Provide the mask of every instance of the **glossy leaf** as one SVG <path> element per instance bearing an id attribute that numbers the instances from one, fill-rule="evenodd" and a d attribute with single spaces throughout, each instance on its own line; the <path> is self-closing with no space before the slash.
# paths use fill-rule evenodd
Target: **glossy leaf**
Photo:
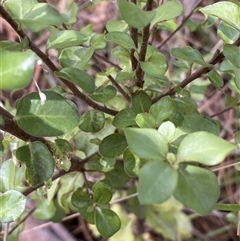
<path id="1" fill-rule="evenodd" d="M 35 142 L 30 142 L 29 145 L 23 146 L 17 149 L 16 154 L 17 159 L 26 164 L 27 169 L 25 174 L 27 182 L 32 186 L 36 186 L 48 180 L 52 175 L 54 171 L 55 166 L 55 162 L 52 156 L 52 155 L 48 149 L 43 143 L 38 141 L 33 141 Z"/>
<path id="2" fill-rule="evenodd" d="M 114 118 L 112 123 L 115 127 L 120 128 L 122 128 L 135 125 L 136 124 L 135 119 L 137 114 L 136 113 L 133 109 L 127 108 L 118 112 L 116 116 Z"/>
<path id="3" fill-rule="evenodd" d="M 175 130 L 176 130 L 175 126 L 172 122 L 168 121 L 164 122 L 163 122 L 158 129 L 158 132 L 161 133 L 164 138 L 166 138 L 167 141 L 170 142 L 172 141 L 175 135 Z"/>
<path id="4" fill-rule="evenodd" d="M 123 135 L 116 133 L 108 136 L 103 139 L 99 147 L 99 151 L 102 156 L 104 157 L 111 158 L 119 156 L 123 153 L 127 146 L 126 138 Z"/>
<path id="5" fill-rule="evenodd" d="M 231 45 L 227 44 L 228 45 L 224 45 L 223 49 L 223 53 L 224 55 L 230 63 L 234 66 L 239 69 L 240 67 L 240 47 L 238 46 Z"/>
<path id="6" fill-rule="evenodd" d="M 29 94 L 20 99 L 17 106 L 17 113 L 15 119 L 17 122 L 18 126 L 26 132 L 34 136 L 40 137 L 49 136 L 59 136 L 71 130 L 79 124 L 80 117 L 76 106 L 69 100 L 54 92 L 50 91 L 44 91 L 46 98 L 46 100 L 43 104 L 40 98 L 39 93 L 35 92 Z"/>
<path id="7" fill-rule="evenodd" d="M 240 6 L 237 4 L 232 2 L 226 1 L 221 1 L 223 2 L 219 2 L 212 4 L 200 9 L 201 12 L 208 15 L 212 15 L 217 17 L 233 27 L 239 30 L 240 30 Z"/>
<path id="8" fill-rule="evenodd" d="M 77 31 L 71 30 L 60 30 L 62 31 L 58 31 L 51 36 L 50 37 L 48 40 L 47 47 L 48 49 L 55 48 L 65 48 L 79 45 L 87 41 L 88 39 L 88 37 Z"/>
<path id="9" fill-rule="evenodd" d="M 103 209 L 99 207 L 97 207 L 95 211 L 95 223 L 98 230 L 104 239 L 105 238 L 109 238 L 119 230 L 121 226 L 121 222 L 117 214 L 111 210 L 109 209 Z"/>
<path id="10" fill-rule="evenodd" d="M 94 93 L 90 95 L 91 98 L 96 101 L 99 102 L 103 103 L 108 101 L 112 99 L 115 95 L 116 97 L 117 91 L 113 86 L 109 85 L 105 86 L 102 85 L 100 86 L 99 87 L 95 89 Z"/>
<path id="11" fill-rule="evenodd" d="M 152 114 L 156 119 L 156 125 L 158 126 L 166 119 L 172 115 L 175 109 L 175 105 L 172 99 L 168 96 L 167 96 L 165 97 L 164 97 L 152 105 L 150 109 L 150 114 Z"/>
<path id="12" fill-rule="evenodd" d="M 123 47 L 123 48 L 130 49 L 135 49 L 135 45 L 131 37 L 126 33 L 121 32 L 117 32 L 113 31 L 115 32 L 111 32 L 105 35 L 105 40 L 108 41 L 113 42 Z"/>
<path id="13" fill-rule="evenodd" d="M 141 129 L 137 128 L 127 128 L 124 130 L 129 147 L 135 154 L 141 158 L 143 158 L 157 160 L 163 161 L 165 158 L 168 151 L 167 141 L 166 140 L 158 131 L 154 129 L 144 128 Z"/>
<path id="14" fill-rule="evenodd" d="M 141 113 L 136 116 L 136 122 L 139 127 L 144 128 L 152 128 L 154 129 L 156 125 L 156 120 L 154 116 L 152 114 L 148 113 Z"/>
<path id="15" fill-rule="evenodd" d="M 25 88 L 31 81 L 33 77 L 34 67 L 35 69 L 35 64 L 38 58 L 31 50 L 28 50 L 24 52 L 17 52 L 13 51 L 1 50 L 1 58 L 5 60 L 4 61 L 0 61 L 0 68 L 1 76 L 0 85 L 0 89 L 5 90 L 15 90 Z"/>
<path id="16" fill-rule="evenodd" d="M 124 21 L 114 20 L 109 20 L 106 25 L 106 28 L 108 32 L 114 32 L 116 31 L 121 32 L 125 32 L 128 28 L 128 27 L 127 23 L 123 22 Z"/>
<path id="17" fill-rule="evenodd" d="M 72 195 L 71 200 L 72 204 L 76 207 L 80 209 L 90 205 L 91 204 L 91 200 L 89 194 L 81 188 L 78 188 Z"/>
<path id="18" fill-rule="evenodd" d="M 21 216 L 25 209 L 26 201 L 26 197 L 21 193 L 15 190 L 10 190 L 5 192 L 0 195 L 0 201 L 1 205 L 0 212 L 0 222 L 4 223 L 8 223 L 12 222 L 16 220 Z"/>
<path id="19" fill-rule="evenodd" d="M 156 204 L 161 203 L 168 199 L 172 194 L 177 184 L 177 177 L 178 179 L 177 171 L 171 167 L 168 163 L 156 161 L 150 161 L 141 168 L 139 174 L 138 197 L 141 204 Z"/>
<path id="20" fill-rule="evenodd" d="M 94 92 L 95 88 L 95 83 L 93 77 L 89 75 L 83 71 L 77 68 L 73 67 L 66 67 L 59 72 L 59 71 L 56 71 L 54 72 L 57 77 L 62 78 L 63 78 L 76 84 L 80 87 L 85 91 L 91 94 Z"/>
<path id="21" fill-rule="evenodd" d="M 64 48 L 59 57 L 59 59 L 60 63 L 63 68 L 68 67 L 75 67 L 82 70 L 85 69 L 85 68 L 91 59 L 92 56 L 94 52 L 94 48 L 92 47 L 89 48 L 78 46 L 74 47 Z"/>
<path id="22" fill-rule="evenodd" d="M 240 36 L 240 32 L 234 28 L 230 25 L 224 22 L 222 22 L 218 28 L 218 35 L 225 43 L 230 44 L 234 43 L 239 37 Z"/>
<path id="23" fill-rule="evenodd" d="M 217 136 L 211 133 L 203 131 L 199 131 L 190 134 L 185 137 L 180 144 L 177 155 L 179 162 L 190 161 L 194 161 L 202 164 L 211 166 L 212 165 L 216 165 L 222 162 L 229 153 L 234 150 L 237 146 L 228 142 Z"/>
<path id="24" fill-rule="evenodd" d="M 146 111 L 150 108 L 151 104 L 151 101 L 147 93 L 143 91 L 139 91 L 139 92 L 133 94 L 132 98 L 132 102 L 133 108 L 136 112 L 137 113 L 145 112 Z"/>
<path id="25" fill-rule="evenodd" d="M 100 187 L 98 188 L 94 191 L 93 198 L 94 202 L 98 204 L 107 204 L 111 201 L 112 197 L 112 193 L 108 188 L 104 187 Z"/>
<path id="26" fill-rule="evenodd" d="M 215 70 L 211 70 L 207 75 L 209 80 L 215 88 L 219 89 L 220 91 L 222 86 L 223 88 L 224 83 L 222 78 L 219 73 Z"/>
<path id="27" fill-rule="evenodd" d="M 29 30 L 33 32 L 37 32 L 45 28 L 53 25 L 55 26 L 59 26 L 63 23 L 62 18 L 59 12 L 54 8 L 48 4 L 46 3 L 36 3 L 32 8 L 28 10 L 21 20 L 21 21 L 25 27 Z"/>
<path id="28" fill-rule="evenodd" d="M 142 28 L 148 25 L 153 19 L 155 15 L 155 12 L 151 11 L 148 12 L 141 9 L 136 5 L 130 2 L 128 2 L 125 0 L 118 0 L 118 5 L 120 14 L 123 20 L 127 22 L 131 27 L 138 28 Z"/>
<path id="29" fill-rule="evenodd" d="M 209 170 L 200 167 L 188 165 L 186 166 L 184 165 L 179 167 L 178 174 L 178 183 L 174 193 L 174 197 L 182 203 L 197 212 L 202 215 L 207 215 L 213 210 L 214 206 L 218 199 L 219 195 L 219 187 L 218 183 L 217 178 L 214 173 Z"/>
<path id="30" fill-rule="evenodd" d="M 130 148 L 128 148 L 124 151 L 123 155 L 124 167 L 125 172 L 131 177 L 137 177 L 138 175 L 141 163 L 141 161 L 138 156 L 137 156 L 128 149 Z"/>
<path id="31" fill-rule="evenodd" d="M 39 3 L 38 2 L 37 0 L 23 0 L 25 1 L 7 0 L 9 1 L 4 1 L 4 3 L 3 3 L 6 8 L 10 13 L 12 17 L 18 19 L 22 19 L 27 12 L 35 5 Z"/>
<path id="32" fill-rule="evenodd" d="M 80 129 L 86 132 L 97 132 L 101 130 L 104 126 L 105 120 L 105 116 L 103 112 L 95 110 L 90 110 L 86 112 L 81 116 L 79 126 Z"/>
<path id="33" fill-rule="evenodd" d="M 191 63 L 196 63 L 205 67 L 211 67 L 212 65 L 205 62 L 202 56 L 199 51 L 196 50 L 191 48 L 190 46 L 186 46 L 188 47 L 178 48 L 172 48 L 170 52 L 172 56 L 177 58 L 180 59 L 187 61 Z"/>
<path id="34" fill-rule="evenodd" d="M 157 23 L 172 19 L 182 14 L 183 12 L 183 8 L 180 2 L 178 1 L 169 1 L 164 3 L 157 8 L 156 8 L 155 12 L 156 12 L 155 16 L 151 22 L 151 27 L 155 25 Z M 171 9 L 171 11 L 168 10 Z"/>
<path id="35" fill-rule="evenodd" d="M 157 78 L 162 76 L 164 75 L 166 71 L 168 66 L 165 58 L 164 55 L 158 52 L 154 52 L 154 53 L 148 60 L 144 62 L 140 62 L 141 69 L 147 74 L 150 76 L 157 77 Z"/>

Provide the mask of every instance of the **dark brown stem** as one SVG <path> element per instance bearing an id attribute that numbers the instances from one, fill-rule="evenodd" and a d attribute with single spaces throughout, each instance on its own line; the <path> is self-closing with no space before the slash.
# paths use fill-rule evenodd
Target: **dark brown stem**
<path id="1" fill-rule="evenodd" d="M 142 37 L 141 47 L 139 57 L 139 59 L 136 71 L 136 86 L 140 87 L 141 89 L 143 86 L 143 79 L 144 73 L 141 68 L 140 63 L 140 62 L 145 61 L 145 59 L 147 48 L 149 38 L 150 34 L 150 24 L 143 28 Z M 146 11 L 152 10 L 152 8 L 153 0 L 148 0 L 145 7 Z"/>
<path id="2" fill-rule="evenodd" d="M 222 110 L 221 111 L 211 115 L 210 117 L 212 118 L 221 114 L 234 108 L 237 106 L 240 106 L 240 102 L 239 102 L 234 106 L 230 106 Z"/>
<path id="3" fill-rule="evenodd" d="M 17 24 L 11 17 L 5 9 L 0 4 L 0 13 L 2 16 L 12 27 L 18 34 L 22 39 L 27 38 L 28 40 L 30 49 L 37 54 L 48 67 L 52 72 L 59 71 L 59 70 L 49 58 L 33 43 L 23 31 L 18 29 L 18 25 Z M 99 105 L 95 102 L 79 91 L 77 87 L 72 83 L 64 79 L 60 78 L 59 78 L 73 93 L 75 96 L 81 99 L 87 104 L 95 109 L 97 109 L 111 115 L 116 115 L 117 111 L 108 108 L 103 106 Z"/>

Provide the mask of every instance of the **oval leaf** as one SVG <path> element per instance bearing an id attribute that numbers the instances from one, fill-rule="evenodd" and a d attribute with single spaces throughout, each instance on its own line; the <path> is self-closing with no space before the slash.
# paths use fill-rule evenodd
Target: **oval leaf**
<path id="1" fill-rule="evenodd" d="M 26 197 L 21 193 L 15 190 L 10 190 L 0 195 L 0 201 L 1 205 L 0 212 L 0 222 L 3 223 L 8 223 L 12 222 L 16 220 L 21 216 L 25 209 L 26 201 Z"/>
<path id="2" fill-rule="evenodd" d="M 136 128 L 128 128 L 124 130 L 129 147 L 135 154 L 141 158 L 151 159 L 158 160 L 164 160 L 168 151 L 168 147 L 167 142 L 163 136 L 156 130 L 155 129 L 143 128 L 142 129 Z"/>
<path id="3" fill-rule="evenodd" d="M 119 134 L 115 133 L 117 134 L 112 134 L 104 138 L 101 143 L 99 147 L 99 151 L 102 156 L 107 158 L 111 158 L 119 156 L 123 153 L 127 146 L 126 138 L 123 135 Z"/>
<path id="4" fill-rule="evenodd" d="M 101 235 L 105 238 L 109 238 L 119 230 L 121 226 L 121 222 L 117 214 L 111 210 L 109 209 L 103 209 L 99 207 L 97 207 L 95 211 L 95 223 L 98 230 Z"/>
<path id="5" fill-rule="evenodd" d="M 180 144 L 177 155 L 179 162 L 190 161 L 194 161 L 202 164 L 211 166 L 212 165 L 216 165 L 222 162 L 229 153 L 234 150 L 237 146 L 228 142 L 213 134 L 208 132 L 202 131 L 192 133 L 188 135 L 184 138 Z"/>
<path id="6" fill-rule="evenodd" d="M 74 103 L 54 92 L 48 91 L 44 91 L 46 98 L 45 102 L 43 104 L 40 98 L 39 93 L 35 92 L 24 96 L 23 98 L 19 100 L 17 107 L 17 113 L 15 118 L 17 122 L 18 126 L 26 132 L 34 136 L 40 137 L 49 136 L 59 136 L 71 130 L 76 127 L 79 123 L 80 117 L 77 108 Z"/>
<path id="7" fill-rule="evenodd" d="M 105 117 L 104 113 L 96 110 L 91 110 L 86 112 L 81 116 L 80 120 L 79 127 L 82 131 L 89 132 L 97 132 L 101 130 L 104 126 L 105 121 Z"/>
<path id="8" fill-rule="evenodd" d="M 120 128 L 122 128 L 134 125 L 136 124 L 135 120 L 136 116 L 136 112 L 133 109 L 127 108 L 118 112 L 116 116 L 114 118 L 112 123 L 115 127 Z"/>
<path id="9" fill-rule="evenodd" d="M 224 55 L 231 64 L 239 69 L 240 67 L 240 47 L 232 45 L 226 44 L 228 45 L 224 45 L 223 49 L 223 53 Z"/>
<path id="10" fill-rule="evenodd" d="M 220 191 L 219 192 L 219 187 L 217 179 L 214 173 L 209 170 L 195 166 L 188 165 L 186 166 L 184 165 L 179 168 L 178 173 L 178 183 L 174 193 L 174 197 L 185 205 L 202 215 L 206 215 L 210 213 L 213 209 L 218 199 Z"/>
<path id="11" fill-rule="evenodd" d="M 32 186 L 36 186 L 47 180 L 52 176 L 55 166 L 55 162 L 52 156 L 52 155 L 48 149 L 42 142 L 36 141 L 34 142 L 30 142 L 29 145 L 23 146 L 17 149 L 16 154 L 17 159 L 26 164 L 27 169 L 26 172 L 26 179 L 28 183 Z"/>
<path id="12" fill-rule="evenodd" d="M 94 93 L 90 95 L 91 98 L 96 101 L 99 102 L 103 103 L 106 102 L 111 99 L 117 94 L 117 90 L 112 86 L 111 85 L 103 86 L 103 85 L 99 87 L 94 91 Z"/>
<path id="13" fill-rule="evenodd" d="M 57 71 L 54 72 L 57 77 L 62 78 L 63 78 L 76 84 L 80 87 L 85 91 L 91 94 L 94 92 L 95 88 L 95 83 L 93 77 L 92 77 L 83 71 L 77 68 L 73 67 L 66 67 L 59 72 Z"/>

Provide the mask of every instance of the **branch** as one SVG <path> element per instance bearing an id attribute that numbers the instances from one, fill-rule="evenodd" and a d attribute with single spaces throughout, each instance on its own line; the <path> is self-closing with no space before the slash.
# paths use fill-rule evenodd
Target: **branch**
<path id="1" fill-rule="evenodd" d="M 172 95 L 175 94 L 175 87 L 179 87 L 183 88 L 190 83 L 204 74 L 210 72 L 211 68 L 205 67 L 200 67 L 192 74 L 185 79 L 178 85 L 174 87 L 173 87 L 168 91 L 157 97 L 152 100 L 152 103 L 154 103 L 166 96 Z M 212 58 L 208 63 L 214 65 L 222 61 L 223 61 L 224 57 L 223 53 L 218 50 L 214 53 L 214 54 Z M 240 38 L 234 42 L 235 47 L 240 45 Z"/>
<path id="2" fill-rule="evenodd" d="M 143 79 L 144 73 L 141 68 L 140 63 L 140 62 L 145 61 L 145 59 L 147 48 L 149 38 L 150 34 L 150 24 L 143 28 L 142 37 L 141 47 L 139 57 L 139 59 L 136 71 L 136 86 L 140 87 L 141 89 L 143 86 Z M 145 7 L 146 11 L 152 10 L 152 8 L 153 0 L 148 0 Z"/>
<path id="3" fill-rule="evenodd" d="M 18 25 L 3 7 L 4 6 L 0 5 L 0 13 L 2 16 L 12 27 L 21 38 L 27 38 L 28 40 L 30 49 L 38 55 L 48 67 L 52 72 L 59 71 L 59 70 L 49 58 L 35 45 L 23 31 L 18 29 Z M 111 115 L 115 115 L 119 112 L 116 111 L 100 105 L 95 102 L 79 91 L 77 87 L 72 83 L 64 79 L 60 78 L 59 78 L 61 82 L 62 82 L 72 91 L 75 96 L 81 99 L 87 104 L 95 109 L 102 111 Z"/>

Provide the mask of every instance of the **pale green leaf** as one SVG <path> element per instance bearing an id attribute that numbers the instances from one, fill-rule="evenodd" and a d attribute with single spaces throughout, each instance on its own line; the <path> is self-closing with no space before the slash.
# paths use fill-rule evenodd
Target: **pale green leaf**
<path id="1" fill-rule="evenodd" d="M 171 167 L 168 163 L 156 161 L 150 161 L 141 168 L 139 172 L 138 198 L 141 204 L 155 204 L 162 203 L 170 197 L 174 191 L 177 184 L 177 177 L 178 179 L 177 171 Z"/>
<path id="2" fill-rule="evenodd" d="M 112 86 L 111 85 L 107 85 L 107 86 L 102 85 L 100 86 L 99 87 L 95 89 L 94 93 L 90 95 L 91 98 L 96 101 L 99 102 L 103 103 L 108 101 L 112 99 L 117 94 L 117 90 Z"/>
<path id="3" fill-rule="evenodd" d="M 152 114 L 148 113 L 141 113 L 137 115 L 135 120 L 138 126 L 142 128 L 155 128 L 156 124 L 156 120 L 154 116 Z"/>
<path id="4" fill-rule="evenodd" d="M 214 87 L 220 90 L 221 90 L 221 86 L 222 88 L 224 84 L 224 82 L 222 78 L 219 73 L 215 70 L 211 70 L 207 75 L 210 82 L 211 82 Z"/>
<path id="5" fill-rule="evenodd" d="M 240 67 L 240 47 L 238 46 L 236 46 L 228 44 L 226 45 L 224 45 L 223 49 L 223 53 L 224 55 L 230 63 L 234 66 L 239 69 Z"/>
<path id="6" fill-rule="evenodd" d="M 26 201 L 26 197 L 21 193 L 15 190 L 10 190 L 5 192 L 0 195 L 0 201 L 1 205 L 0 212 L 0 222 L 4 223 L 8 223 L 12 222 L 16 220 L 21 216 L 25 209 Z"/>
<path id="7" fill-rule="evenodd" d="M 155 160 L 159 160 L 163 161 L 166 157 L 167 151 L 168 153 L 168 148 L 166 139 L 156 130 L 155 129 L 143 128 L 127 128 L 124 130 L 129 147 L 135 154 L 141 158 L 151 159 Z"/>
<path id="8" fill-rule="evenodd" d="M 232 44 L 239 38 L 240 34 L 240 32 L 234 28 L 230 25 L 224 22 L 222 22 L 218 28 L 218 32 L 217 32 L 219 37 L 226 43 L 228 44 Z"/>
<path id="9" fill-rule="evenodd" d="M 177 153 L 177 157 L 180 162 L 188 161 L 192 161 L 211 166 L 212 165 L 216 165 L 222 162 L 230 152 L 234 150 L 237 146 L 228 142 L 221 138 L 211 133 L 203 131 L 199 131 L 194 133 L 188 134 L 181 142 Z"/>
<path id="10" fill-rule="evenodd" d="M 192 209 L 202 215 L 207 215 L 213 210 L 214 206 L 218 199 L 220 191 L 218 183 L 217 178 L 214 173 L 209 170 L 200 167 L 188 165 L 186 166 L 184 165 L 179 167 L 178 174 L 178 183 L 174 193 L 174 197 L 182 203 L 188 207 Z"/>

